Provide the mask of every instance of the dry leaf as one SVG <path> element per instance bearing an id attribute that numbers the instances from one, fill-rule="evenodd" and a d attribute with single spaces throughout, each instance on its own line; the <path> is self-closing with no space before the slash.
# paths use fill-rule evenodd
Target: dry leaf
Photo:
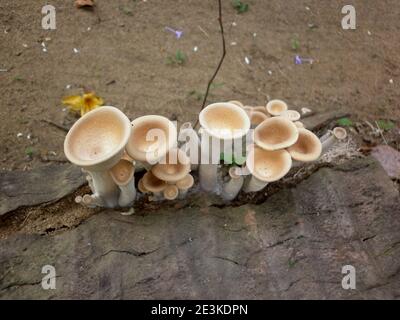
<path id="1" fill-rule="evenodd" d="M 93 7 L 94 5 L 94 4 L 93 0 L 75 0 L 75 4 L 77 8 L 88 7 Z"/>

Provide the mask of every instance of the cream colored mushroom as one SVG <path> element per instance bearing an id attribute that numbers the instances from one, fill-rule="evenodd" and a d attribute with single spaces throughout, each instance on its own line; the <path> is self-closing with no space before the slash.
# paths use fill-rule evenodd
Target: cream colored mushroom
<path id="1" fill-rule="evenodd" d="M 322 137 L 321 137 L 320 141 L 322 142 L 322 153 L 326 153 L 336 142 L 345 140 L 347 137 L 347 130 L 341 127 L 337 127 L 330 131 Z"/>
<path id="2" fill-rule="evenodd" d="M 302 128 L 298 129 L 299 133 L 299 137 L 296 143 L 287 149 L 293 159 L 297 161 L 304 162 L 309 162 L 317 160 L 321 156 L 322 147 L 321 143 L 317 136 L 309 130 Z"/>
<path id="3" fill-rule="evenodd" d="M 298 132 L 298 128 L 291 121 L 286 118 L 282 117 L 272 117 L 264 121 L 255 129 L 254 134 L 254 140 L 257 145 L 263 149 L 271 151 L 282 149 L 289 147 L 297 141 L 299 133 Z"/>
<path id="4" fill-rule="evenodd" d="M 273 116 L 278 116 L 283 112 L 289 109 L 288 108 L 287 104 L 284 101 L 280 100 L 272 100 L 267 103 L 266 108 L 269 114 L 270 114 Z"/>
<path id="5" fill-rule="evenodd" d="M 299 121 L 295 121 L 294 123 L 297 128 L 305 128 L 304 124 L 303 123 Z"/>
<path id="6" fill-rule="evenodd" d="M 293 122 L 300 120 L 301 116 L 299 112 L 294 110 L 288 110 L 284 111 L 279 115 L 286 118 Z"/>
<path id="7" fill-rule="evenodd" d="M 200 184 L 203 189 L 207 191 L 214 191 L 217 186 L 217 180 L 218 166 L 220 154 L 220 143 L 224 144 L 224 151 L 226 145 L 233 145 L 235 140 L 240 139 L 247 134 L 250 128 L 250 119 L 244 110 L 240 107 L 231 103 L 215 103 L 208 106 L 201 111 L 199 117 L 199 121 L 202 128 L 201 135 L 201 163 L 199 167 L 199 172 Z M 209 141 L 210 136 L 212 140 L 211 145 Z"/>
<path id="8" fill-rule="evenodd" d="M 186 195 L 189 189 L 193 187 L 194 183 L 194 179 L 192 175 L 188 174 L 182 179 L 175 183 L 179 190 L 179 196 L 180 198 L 184 198 Z"/>
<path id="9" fill-rule="evenodd" d="M 148 171 L 143 177 L 141 180 L 143 184 L 143 188 L 149 192 L 153 193 L 155 197 L 159 199 L 161 197 L 163 190 L 167 187 L 167 183 L 164 181 L 159 179 L 155 176 L 153 174 L 151 171 Z"/>
<path id="10" fill-rule="evenodd" d="M 164 198 L 167 200 L 174 200 L 178 197 L 179 193 L 179 190 L 177 186 L 175 185 L 169 185 L 164 189 L 163 194 Z"/>
<path id="11" fill-rule="evenodd" d="M 136 197 L 135 181 L 134 176 L 135 168 L 132 162 L 125 159 L 121 159 L 110 171 L 111 176 L 120 189 L 120 193 L 118 203 L 120 207 L 132 206 Z"/>
<path id="12" fill-rule="evenodd" d="M 146 115 L 138 118 L 131 122 L 132 126 L 132 131 L 127 145 L 126 150 L 130 157 L 145 164 L 155 164 L 161 158 L 171 149 L 177 146 L 177 129 L 171 121 L 165 117 L 157 115 Z"/>
<path id="13" fill-rule="evenodd" d="M 285 150 L 270 151 L 264 150 L 256 146 L 251 146 L 246 162 L 246 166 L 251 174 L 245 183 L 244 190 L 246 192 L 256 192 L 263 189 L 268 183 L 276 181 L 284 177 L 289 171 L 291 169 L 292 161 L 290 154 Z"/>
<path id="14" fill-rule="evenodd" d="M 112 208 L 118 205 L 118 187 L 112 179 L 108 170 L 112 167 L 119 161 L 123 154 L 131 132 L 131 126 L 129 120 L 119 109 L 109 106 L 104 106 L 91 111 L 86 114 L 75 123 L 69 131 L 64 142 L 64 152 L 68 160 L 87 171 L 92 180 L 91 182 L 95 195 L 99 205 Z"/>
<path id="15" fill-rule="evenodd" d="M 240 170 L 238 166 L 234 166 L 229 169 L 229 177 L 230 177 L 229 181 L 224 184 L 222 191 L 222 196 L 224 200 L 229 201 L 235 199 L 239 193 L 243 185 L 244 181 L 244 177 L 240 174 Z"/>
<path id="16" fill-rule="evenodd" d="M 169 183 L 173 183 L 178 181 L 184 178 L 191 170 L 190 165 L 190 161 L 186 154 L 182 150 L 178 149 L 171 149 L 167 154 L 163 160 L 152 168 L 151 171 L 158 179 L 165 181 Z"/>

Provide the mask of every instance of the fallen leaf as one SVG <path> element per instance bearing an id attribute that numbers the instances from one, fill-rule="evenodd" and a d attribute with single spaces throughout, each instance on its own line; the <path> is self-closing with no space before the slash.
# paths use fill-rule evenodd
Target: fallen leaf
<path id="1" fill-rule="evenodd" d="M 77 8 L 88 7 L 93 7 L 94 5 L 94 4 L 93 0 L 75 0 L 75 4 Z"/>

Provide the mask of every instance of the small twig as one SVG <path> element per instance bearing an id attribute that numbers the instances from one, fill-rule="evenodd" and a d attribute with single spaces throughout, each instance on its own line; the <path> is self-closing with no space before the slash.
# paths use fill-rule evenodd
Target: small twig
<path id="1" fill-rule="evenodd" d="M 219 17 L 218 19 L 220 27 L 221 32 L 222 44 L 222 50 L 223 48 L 222 56 L 216 69 L 213 75 L 209 81 L 208 83 L 206 92 L 204 96 L 203 102 L 201 107 L 200 112 L 204 109 L 207 99 L 209 93 L 210 87 L 218 73 L 221 67 L 225 57 L 226 53 L 226 46 L 225 41 L 223 24 L 222 19 L 222 7 L 221 0 L 218 0 L 219 10 Z M 199 122 L 198 118 L 193 128 L 196 128 Z"/>
<path id="2" fill-rule="evenodd" d="M 69 130 L 69 128 L 63 126 L 53 122 L 53 121 L 46 119 L 41 119 L 40 121 L 47 123 L 65 132 L 68 132 Z"/>
<path id="3" fill-rule="evenodd" d="M 209 36 L 207 32 L 199 25 L 198 26 L 198 27 L 200 30 L 201 31 L 209 38 Z"/>

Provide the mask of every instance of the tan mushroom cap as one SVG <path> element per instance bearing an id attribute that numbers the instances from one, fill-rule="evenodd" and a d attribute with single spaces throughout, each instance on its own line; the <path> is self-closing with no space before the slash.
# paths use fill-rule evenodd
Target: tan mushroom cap
<path id="1" fill-rule="evenodd" d="M 144 189 L 150 192 L 157 193 L 162 191 L 166 188 L 167 184 L 166 182 L 155 177 L 151 171 L 149 171 L 142 177 L 143 185 Z"/>
<path id="2" fill-rule="evenodd" d="M 344 140 L 347 136 L 347 132 L 344 128 L 340 127 L 337 127 L 333 129 L 333 135 L 339 140 Z"/>
<path id="3" fill-rule="evenodd" d="M 246 161 L 246 165 L 249 170 L 253 176 L 262 181 L 267 182 L 273 182 L 278 180 L 282 178 L 290 171 L 292 164 L 292 159 L 289 153 L 285 150 L 268 151 L 262 149 L 257 146 L 253 145 L 249 153 Z"/>
<path id="4" fill-rule="evenodd" d="M 294 110 L 285 110 L 287 111 L 283 111 L 280 115 L 281 116 L 289 119 L 289 120 L 294 122 L 300 120 L 301 116 L 299 112 Z"/>
<path id="5" fill-rule="evenodd" d="M 64 142 L 64 152 L 68 160 L 77 165 L 88 170 L 99 171 L 109 169 L 118 162 L 122 155 L 130 135 L 131 129 L 128 118 L 117 108 L 108 106 L 104 106 L 91 111 L 86 114 L 76 122 L 69 131 Z"/>
<path id="6" fill-rule="evenodd" d="M 163 194 L 165 199 L 170 200 L 174 200 L 178 197 L 179 193 L 179 190 L 177 186 L 175 185 L 169 185 L 164 189 Z"/>
<path id="7" fill-rule="evenodd" d="M 295 121 L 294 123 L 297 128 L 305 128 L 303 123 L 299 121 Z"/>
<path id="8" fill-rule="evenodd" d="M 219 139 L 225 140 L 228 139 L 234 139 L 242 137 L 247 134 L 247 133 L 250 128 L 250 120 L 245 111 L 240 107 L 231 103 L 216 103 L 209 105 L 200 112 L 199 121 L 202 128 L 210 135 Z"/>
<path id="9" fill-rule="evenodd" d="M 269 118 L 266 114 L 259 111 L 252 111 L 249 116 L 250 118 L 251 124 L 254 126 L 256 126 L 263 122 L 265 120 Z"/>
<path id="10" fill-rule="evenodd" d="M 177 130 L 173 123 L 168 118 L 157 115 L 146 115 L 138 118 L 131 122 L 132 126 L 131 136 L 125 149 L 131 158 L 144 162 L 154 162 L 161 158 L 172 148 L 177 144 Z M 154 141 L 150 140 L 154 137 Z"/>
<path id="11" fill-rule="evenodd" d="M 270 101 L 269 101 L 266 107 L 268 113 L 274 116 L 278 116 L 283 112 L 289 109 L 288 108 L 287 104 L 284 101 L 280 100 L 272 100 Z"/>
<path id="12" fill-rule="evenodd" d="M 140 192 L 145 194 L 150 192 L 144 187 L 143 183 L 143 179 L 141 179 L 140 181 L 139 179 L 138 188 Z"/>
<path id="13" fill-rule="evenodd" d="M 177 182 L 176 185 L 177 186 L 179 190 L 186 190 L 191 188 L 194 184 L 194 179 L 192 175 L 188 174 L 185 177 Z"/>
<path id="14" fill-rule="evenodd" d="M 265 120 L 259 125 L 257 127 L 254 132 L 254 140 L 257 145 L 262 148 L 266 150 L 272 151 L 286 148 L 292 145 L 297 141 L 298 137 L 298 128 L 291 121 L 286 118 L 282 117 L 273 117 Z"/>
<path id="15" fill-rule="evenodd" d="M 229 170 L 228 172 L 230 177 L 233 179 L 237 179 L 242 177 L 242 175 L 240 173 L 241 168 L 240 168 L 236 166 L 232 166 Z"/>
<path id="16" fill-rule="evenodd" d="M 242 108 L 244 107 L 243 103 L 239 101 L 235 100 L 231 100 L 233 101 L 229 101 L 228 103 L 231 103 L 236 105 Z"/>
<path id="17" fill-rule="evenodd" d="M 185 152 L 179 149 L 172 149 L 166 156 L 163 162 L 156 165 L 151 169 L 152 173 L 158 178 L 167 182 L 174 182 L 178 181 L 182 179 L 190 172 L 191 168 L 190 160 L 188 156 L 187 156 Z"/>
<path id="18" fill-rule="evenodd" d="M 133 177 L 135 170 L 135 168 L 133 164 L 129 160 L 121 159 L 115 166 L 110 169 L 110 174 L 115 183 L 122 186 L 128 184 L 131 180 Z"/>
<path id="19" fill-rule="evenodd" d="M 303 128 L 299 129 L 299 137 L 296 143 L 287 149 L 293 159 L 299 161 L 304 162 L 308 162 L 317 160 L 320 156 L 322 151 L 322 145 L 320 141 L 316 135 L 312 132 Z"/>

